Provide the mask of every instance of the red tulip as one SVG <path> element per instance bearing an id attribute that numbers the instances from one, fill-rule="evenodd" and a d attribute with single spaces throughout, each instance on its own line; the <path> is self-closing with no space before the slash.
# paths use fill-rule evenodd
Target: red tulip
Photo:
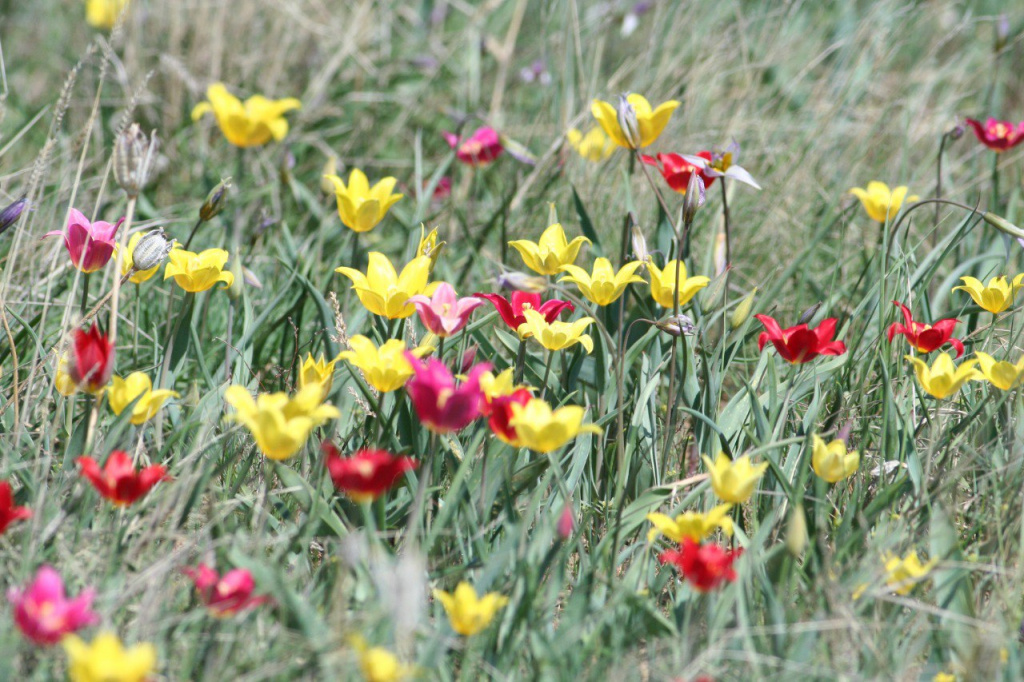
<path id="1" fill-rule="evenodd" d="M 343 492 L 356 502 L 369 502 L 384 494 L 391 488 L 402 474 L 417 467 L 418 463 L 415 459 L 394 455 L 383 450 L 362 449 L 347 458 L 342 458 L 337 449 L 331 442 L 325 441 L 321 447 L 330 476 L 336 488 Z"/>
<path id="2" fill-rule="evenodd" d="M 428 429 L 436 433 L 448 433 L 462 429 L 481 415 L 485 399 L 480 384 L 480 375 L 492 366 L 487 363 L 480 363 L 470 369 L 465 380 L 457 387 L 455 377 L 442 361 L 430 358 L 423 362 L 411 353 L 405 352 L 406 358 L 416 374 L 405 386 L 420 420 Z"/>
<path id="3" fill-rule="evenodd" d="M 930 353 L 948 342 L 957 351 L 956 355 L 958 359 L 964 352 L 964 347 L 961 341 L 951 336 L 958 320 L 951 318 L 941 320 L 932 325 L 920 322 L 914 321 L 908 307 L 897 301 L 892 302 L 901 309 L 905 321 L 904 324 L 894 323 L 888 328 L 887 336 L 890 344 L 897 333 L 905 336 L 912 347 L 922 353 Z"/>
<path id="4" fill-rule="evenodd" d="M 270 601 L 267 596 L 253 596 L 255 583 L 250 571 L 243 569 L 233 569 L 220 576 L 216 570 L 201 562 L 196 568 L 187 567 L 182 569 L 183 573 L 192 579 L 202 601 L 212 614 L 219 617 L 226 617 Z"/>
<path id="5" fill-rule="evenodd" d="M 471 166 L 481 166 L 489 164 L 497 158 L 504 150 L 499 133 L 491 127 L 481 127 L 475 131 L 467 138 L 461 138 L 454 133 L 444 132 L 443 136 L 450 147 L 456 151 L 456 157 L 462 162 Z"/>
<path id="6" fill-rule="evenodd" d="M 88 392 L 95 393 L 104 387 L 109 381 L 113 370 L 114 358 L 114 347 L 106 335 L 100 331 L 98 326 L 94 325 L 88 332 L 81 329 L 75 330 L 68 370 L 68 374 L 76 384 Z"/>
<path id="7" fill-rule="evenodd" d="M 166 468 L 160 465 L 152 465 L 144 468 L 137 472 L 130 456 L 123 451 L 115 450 L 109 456 L 102 470 L 92 457 L 80 457 L 76 460 L 85 476 L 101 495 L 119 506 L 129 506 L 143 496 L 160 481 L 170 480 L 166 473 Z"/>
<path id="8" fill-rule="evenodd" d="M 1003 152 L 1024 142 L 1024 121 L 1015 125 L 1009 121 L 1000 121 L 990 117 L 984 124 L 977 120 L 968 118 L 965 122 L 972 127 L 978 140 L 986 146 L 996 152 Z"/>
<path id="9" fill-rule="evenodd" d="M 526 405 L 533 397 L 531 391 L 526 388 L 518 388 L 511 395 L 496 396 L 485 404 L 484 412 L 488 419 L 488 425 L 495 436 L 504 442 L 515 447 L 520 447 L 515 429 L 509 423 L 513 416 L 512 404 Z"/>
<path id="10" fill-rule="evenodd" d="M 517 331 L 520 325 L 527 323 L 523 312 L 524 307 L 529 307 L 544 315 L 546 322 L 550 323 L 566 310 L 571 314 L 576 309 L 571 302 L 555 299 L 550 300 L 542 303 L 540 294 L 515 291 L 511 293 L 510 300 L 498 294 L 491 294 L 477 293 L 473 295 L 485 299 L 493 304 L 504 322 L 510 328 Z"/>
<path id="11" fill-rule="evenodd" d="M 734 561 L 743 554 L 743 549 L 729 550 L 714 544 L 701 544 L 685 537 L 678 550 L 666 550 L 659 555 L 659 561 L 663 564 L 669 563 L 675 566 L 687 581 L 691 583 L 696 590 L 703 592 L 711 591 L 725 582 L 733 582 L 737 576 L 732 567 Z"/>
<path id="12" fill-rule="evenodd" d="M 832 340 L 835 333 L 836 318 L 825 319 L 815 330 L 810 329 L 807 324 L 802 324 L 783 330 L 774 319 L 769 316 L 760 314 L 755 316 L 764 326 L 766 331 L 761 333 L 758 339 L 759 350 L 763 350 L 766 342 L 770 340 L 780 355 L 788 362 L 798 364 L 810 361 L 819 355 L 842 355 L 847 351 L 844 342 Z"/>
<path id="13" fill-rule="evenodd" d="M 655 158 L 647 155 L 641 155 L 642 162 L 657 168 L 671 189 L 681 194 L 686 194 L 691 175 L 695 169 L 703 181 L 706 189 L 712 185 L 716 176 L 709 176 L 701 169 L 687 161 L 682 155 L 671 153 L 658 153 Z M 703 151 L 695 155 L 710 162 L 712 158 L 711 151 Z"/>
<path id="14" fill-rule="evenodd" d="M 10 484 L 6 481 L 0 481 L 0 534 L 3 534 L 9 525 L 13 522 L 30 518 L 32 514 L 31 510 L 26 507 L 15 506 Z"/>

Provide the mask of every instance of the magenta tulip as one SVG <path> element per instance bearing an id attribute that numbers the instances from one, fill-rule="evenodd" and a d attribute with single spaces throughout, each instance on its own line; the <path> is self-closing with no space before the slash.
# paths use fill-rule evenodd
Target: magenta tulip
<path id="1" fill-rule="evenodd" d="M 66 229 L 62 231 L 50 231 L 43 237 L 64 236 L 65 245 L 73 265 L 85 274 L 101 269 L 109 261 L 113 253 L 115 244 L 115 233 L 125 218 L 121 218 L 116 224 L 100 221 L 92 223 L 77 209 L 72 208 Z"/>

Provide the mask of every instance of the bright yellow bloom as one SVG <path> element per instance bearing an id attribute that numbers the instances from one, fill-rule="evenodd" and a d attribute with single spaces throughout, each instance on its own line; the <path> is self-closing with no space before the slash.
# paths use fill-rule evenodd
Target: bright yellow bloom
<path id="1" fill-rule="evenodd" d="M 527 321 L 518 327 L 517 332 L 522 339 L 532 335 L 545 348 L 552 351 L 568 348 L 579 342 L 589 354 L 593 349 L 593 342 L 591 336 L 583 333 L 595 320 L 588 316 L 572 322 L 564 322 L 556 320 L 549 323 L 542 314 L 531 308 L 524 307 L 522 312 Z"/>
<path id="2" fill-rule="evenodd" d="M 932 678 L 932 682 L 956 682 L 956 678 L 955 674 L 943 672 L 939 672 Z"/>
<path id="3" fill-rule="evenodd" d="M 118 636 L 109 632 L 100 632 L 89 645 L 76 635 L 70 634 L 64 637 L 62 642 L 69 659 L 68 676 L 71 682 L 141 682 L 146 679 L 156 666 L 156 648 L 150 643 L 140 643 L 125 650 Z"/>
<path id="4" fill-rule="evenodd" d="M 569 405 L 561 407 L 553 411 L 547 402 L 539 398 L 535 398 L 523 405 L 511 403 L 512 416 L 508 424 L 515 429 L 518 443 L 522 446 L 541 453 L 551 452 L 561 447 L 582 433 L 602 434 L 602 429 L 594 424 L 583 424 L 585 409 L 579 406 Z"/>
<path id="5" fill-rule="evenodd" d="M 414 374 L 413 368 L 405 356 L 406 345 L 402 340 L 390 339 L 378 348 L 368 337 L 357 335 L 349 339 L 350 350 L 343 351 L 338 357 L 347 361 L 355 367 L 361 370 L 367 383 L 382 393 L 396 390 L 402 387 Z M 422 346 L 411 351 L 418 357 L 426 356 L 434 349 L 429 346 Z"/>
<path id="6" fill-rule="evenodd" d="M 86 0 L 86 20 L 93 27 L 105 30 L 109 30 L 113 28 L 119 16 L 128 4 L 128 0 Z"/>
<path id="7" fill-rule="evenodd" d="M 495 398 L 512 395 L 519 387 L 514 382 L 514 372 L 513 368 L 508 368 L 495 375 L 490 371 L 486 371 L 480 374 L 479 379 L 479 385 L 487 401 L 491 401 Z"/>
<path id="8" fill-rule="evenodd" d="M 651 276 L 650 286 L 652 299 L 663 308 L 674 309 L 673 296 L 677 286 L 677 267 L 679 268 L 678 279 L 678 298 L 680 307 L 685 306 L 699 290 L 706 287 L 711 280 L 705 276 L 688 277 L 685 263 L 674 260 L 668 262 L 663 270 L 659 269 L 653 262 L 647 262 L 647 268 Z"/>
<path id="9" fill-rule="evenodd" d="M 883 223 L 897 214 L 905 201 L 912 202 L 919 200 L 918 195 L 907 196 L 908 187 L 904 186 L 895 187 L 891 191 L 887 184 L 877 181 L 870 181 L 866 190 L 862 188 L 852 188 L 848 191 L 859 199 L 870 218 L 878 222 Z"/>
<path id="10" fill-rule="evenodd" d="M 908 355 L 904 357 L 913 363 L 918 381 L 924 391 L 939 399 L 944 399 L 958 392 L 964 383 L 973 379 L 983 379 L 984 375 L 975 368 L 979 360 L 969 360 L 964 362 L 958 367 L 954 367 L 952 359 L 948 353 L 941 353 L 936 357 L 930 368 L 922 359 Z"/>
<path id="11" fill-rule="evenodd" d="M 619 110 L 623 108 L 621 101 L 618 108 L 607 102 L 599 100 L 592 101 L 591 113 L 614 143 L 625 148 L 634 149 L 648 146 L 658 138 L 668 123 L 674 110 L 681 104 L 673 99 L 663 103 L 653 110 L 647 99 L 641 95 L 633 93 L 625 97 L 635 116 L 636 131 L 623 131 L 620 123 Z"/>
<path id="12" fill-rule="evenodd" d="M 364 679 L 368 682 L 399 682 L 411 676 L 414 670 L 411 666 L 404 665 L 394 654 L 382 647 L 369 647 L 365 640 L 360 636 L 353 636 L 350 641 L 359 656 L 359 665 Z"/>
<path id="13" fill-rule="evenodd" d="M 121 272 L 122 276 L 127 275 L 132 269 L 134 265 L 133 256 L 136 247 L 141 239 L 146 234 L 141 232 L 137 232 L 131 236 L 127 246 L 122 261 Z M 156 273 L 161 265 L 157 264 L 151 268 L 134 272 L 128 280 L 133 283 L 139 284 L 148 280 Z M 118 244 L 115 244 L 114 253 L 115 258 L 120 247 Z"/>
<path id="14" fill-rule="evenodd" d="M 1005 391 L 1010 390 L 1024 382 L 1024 355 L 1015 364 L 1005 361 L 996 361 L 992 356 L 976 350 L 975 355 L 979 363 L 980 370 L 986 379 L 995 387 Z"/>
<path id="15" fill-rule="evenodd" d="M 372 313 L 393 319 L 408 317 L 416 311 L 415 305 L 408 303 L 409 297 L 419 294 L 431 296 L 440 282 L 428 284 L 430 268 L 430 258 L 423 256 L 415 257 L 404 267 L 400 275 L 387 257 L 378 252 L 370 252 L 366 275 L 352 268 L 339 267 L 334 270 L 344 275 L 352 281 L 352 286 L 364 307 Z"/>
<path id="16" fill-rule="evenodd" d="M 391 207 L 405 195 L 392 193 L 397 181 L 394 177 L 385 177 L 371 187 L 367 177 L 359 168 L 353 168 L 349 176 L 349 181 L 347 187 L 342 179 L 335 175 L 323 176 L 334 185 L 339 215 L 342 223 L 354 231 L 359 233 L 371 231 L 386 215 Z"/>
<path id="17" fill-rule="evenodd" d="M 906 595 L 912 590 L 915 584 L 923 580 L 937 563 L 937 559 L 932 559 L 925 564 L 921 563 L 916 551 L 911 551 L 904 559 L 891 555 L 886 558 L 885 569 L 887 573 L 887 585 L 900 595 Z"/>
<path id="18" fill-rule="evenodd" d="M 259 95 L 252 96 L 243 103 L 236 97 L 230 94 L 223 83 L 213 83 L 207 89 L 207 101 L 198 104 L 192 111 L 192 120 L 196 121 L 206 114 L 213 113 L 222 132 L 229 143 L 238 147 L 262 146 L 272 139 L 279 141 L 285 137 L 289 129 L 284 113 L 301 107 L 300 100 L 293 98 L 271 100 Z"/>
<path id="19" fill-rule="evenodd" d="M 439 589 L 433 590 L 433 596 L 442 603 L 452 628 L 458 633 L 465 636 L 471 636 L 477 634 L 489 625 L 498 611 L 508 603 L 508 598 L 495 592 L 488 593 L 479 598 L 476 591 L 468 582 L 460 582 L 456 588 L 453 594 Z"/>
<path id="20" fill-rule="evenodd" d="M 756 465 L 751 464 L 749 456 L 743 456 L 735 460 L 731 460 L 724 453 L 719 452 L 714 462 L 707 456 L 701 456 L 709 472 L 712 489 L 717 496 L 724 501 L 739 504 L 747 501 L 752 495 L 757 484 L 769 466 L 767 462 Z"/>
<path id="21" fill-rule="evenodd" d="M 859 468 L 860 458 L 858 451 L 848 452 L 844 441 L 837 439 L 827 444 L 816 434 L 812 436 L 813 442 L 812 465 L 814 471 L 821 478 L 830 483 L 835 483 L 852 475 Z"/>
<path id="22" fill-rule="evenodd" d="M 133 401 L 137 401 L 132 409 L 130 422 L 135 425 L 140 425 L 154 417 L 157 412 L 166 400 L 171 397 L 179 397 L 178 393 L 172 390 L 163 389 L 153 390 L 151 379 L 144 372 L 133 372 L 123 379 L 116 375 L 112 377 L 112 384 L 107 390 L 109 404 L 116 415 L 120 415 Z"/>
<path id="23" fill-rule="evenodd" d="M 977 305 L 992 313 L 997 314 L 1004 311 L 1012 305 L 1016 294 L 1020 288 L 1024 287 L 1024 273 L 1017 275 L 1013 280 L 1012 285 L 1008 283 L 1006 276 L 991 277 L 987 286 L 974 277 L 966 276 L 960 277 L 964 284 L 953 288 L 952 291 L 961 290 L 966 291 Z"/>
<path id="24" fill-rule="evenodd" d="M 340 416 L 340 412 L 332 405 L 322 404 L 320 385 L 310 385 L 290 397 L 285 393 L 260 394 L 255 401 L 244 387 L 234 384 L 225 391 L 225 401 L 235 408 L 236 412 L 225 419 L 245 425 L 253 435 L 261 451 L 269 458 L 275 460 L 283 460 L 295 455 L 304 444 L 312 430 L 326 421 Z"/>
<path id="25" fill-rule="evenodd" d="M 576 128 L 571 128 L 567 133 L 568 140 L 573 149 L 586 160 L 593 162 L 599 162 L 608 158 L 615 150 L 615 142 L 599 127 L 595 127 L 584 134 Z"/>
<path id="26" fill-rule="evenodd" d="M 231 271 L 224 269 L 230 254 L 226 251 L 217 247 L 196 253 L 176 248 L 168 253 L 169 261 L 165 268 L 164 280 L 173 276 L 177 284 L 185 291 L 195 293 L 208 290 L 220 281 L 224 283 L 223 290 L 231 287 L 234 282 L 234 276 Z"/>
<path id="27" fill-rule="evenodd" d="M 70 375 L 68 369 L 68 355 L 66 352 L 58 355 L 57 360 L 57 366 L 55 378 L 55 387 L 59 394 L 66 397 L 73 395 L 77 391 L 78 385 Z"/>
<path id="28" fill-rule="evenodd" d="M 625 264 L 617 273 L 613 269 L 610 262 L 607 258 L 600 257 L 595 260 L 592 275 L 579 266 L 568 264 L 562 266 L 561 270 L 569 274 L 558 282 L 570 282 L 575 283 L 583 295 L 589 300 L 600 306 L 605 306 L 609 305 L 620 297 L 629 283 L 644 283 L 643 279 L 634 273 L 644 264 L 638 260 Z"/>
<path id="29" fill-rule="evenodd" d="M 433 228 L 430 233 L 425 233 L 425 228 L 421 223 L 421 238 L 417 250 L 417 256 L 424 256 L 430 258 L 430 271 L 432 272 L 442 251 L 447 243 L 439 240 L 437 227 Z"/>
<path id="30" fill-rule="evenodd" d="M 327 362 L 322 353 L 315 361 L 310 353 L 304 361 L 298 374 L 298 388 L 302 389 L 309 385 L 318 385 L 321 389 L 321 400 L 325 400 L 329 394 L 333 385 L 333 376 L 337 359 Z"/>
<path id="31" fill-rule="evenodd" d="M 508 244 L 518 251 L 527 267 L 542 275 L 551 275 L 558 274 L 562 266 L 574 263 L 581 247 L 584 243 L 591 244 L 590 240 L 584 236 L 579 236 L 568 242 L 563 228 L 560 223 L 554 223 L 545 229 L 538 242 L 523 240 L 512 241 Z"/>
<path id="32" fill-rule="evenodd" d="M 689 511 L 675 517 L 675 519 L 660 513 L 649 513 L 646 518 L 655 526 L 648 532 L 648 541 L 652 541 L 662 533 L 673 542 L 680 543 L 687 538 L 699 543 L 713 533 L 716 529 L 721 528 L 726 535 L 731 537 L 733 533 L 733 523 L 727 512 L 732 508 L 732 504 L 723 504 L 717 506 L 705 513 Z"/>

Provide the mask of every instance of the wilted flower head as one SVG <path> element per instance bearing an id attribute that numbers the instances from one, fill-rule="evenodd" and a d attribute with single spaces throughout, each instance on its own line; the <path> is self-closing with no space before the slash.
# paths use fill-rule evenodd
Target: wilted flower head
<path id="1" fill-rule="evenodd" d="M 114 224 L 102 221 L 90 222 L 79 210 L 72 208 L 69 212 L 69 218 L 65 230 L 48 232 L 43 237 L 62 236 L 71 261 L 76 268 L 85 273 L 90 273 L 100 269 L 111 259 L 115 245 L 115 233 L 125 218 L 120 219 Z"/>
<path id="2" fill-rule="evenodd" d="M 91 608 L 95 593 L 94 589 L 86 589 L 78 596 L 70 599 L 66 596 L 64 583 L 59 573 L 48 565 L 44 565 L 38 571 L 33 582 L 24 589 L 13 587 L 8 590 L 7 597 L 13 607 L 14 623 L 22 633 L 36 644 L 49 645 L 57 643 L 66 635 L 99 621 L 99 617 Z"/>
<path id="3" fill-rule="evenodd" d="M 243 102 L 229 92 L 223 83 L 213 83 L 207 89 L 207 100 L 197 105 L 192 112 L 192 120 L 197 121 L 208 113 L 213 113 L 221 130 L 228 142 L 235 146 L 244 148 L 267 144 L 271 139 L 279 141 L 287 135 L 289 125 L 283 113 L 302 107 L 300 101 L 294 98 L 271 100 L 261 95 L 254 95 Z"/>

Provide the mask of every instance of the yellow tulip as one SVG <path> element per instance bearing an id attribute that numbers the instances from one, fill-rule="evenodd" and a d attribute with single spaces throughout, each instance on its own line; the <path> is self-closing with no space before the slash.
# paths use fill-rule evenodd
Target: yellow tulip
<path id="1" fill-rule="evenodd" d="M 647 263 L 647 268 L 651 276 L 650 286 L 652 299 L 663 308 L 674 309 L 673 294 L 676 290 L 677 284 L 677 267 L 679 268 L 678 279 L 678 298 L 680 307 L 685 306 L 699 290 L 706 287 L 711 280 L 705 276 L 688 277 L 685 264 L 673 259 L 667 263 L 664 269 L 660 269 L 652 262 Z"/>
<path id="2" fill-rule="evenodd" d="M 244 103 L 229 93 L 223 83 L 213 83 L 207 89 L 207 101 L 198 104 L 192 111 L 192 120 L 196 121 L 208 113 L 213 113 L 222 132 L 229 143 L 238 147 L 262 146 L 272 139 L 279 141 L 285 137 L 289 129 L 284 113 L 301 107 L 300 100 L 293 98 L 271 100 L 259 95 L 248 98 Z"/>
<path id="3" fill-rule="evenodd" d="M 327 362 L 322 353 L 315 361 L 310 353 L 304 361 L 298 374 L 298 388 L 302 389 L 309 385 L 318 385 L 321 389 L 321 400 L 325 400 L 329 394 L 333 385 L 333 376 L 337 359 Z"/>
<path id="4" fill-rule="evenodd" d="M 397 181 L 394 177 L 385 177 L 371 187 L 367 177 L 359 168 L 353 168 L 349 176 L 349 181 L 347 187 L 341 178 L 335 175 L 325 175 L 325 179 L 332 183 L 335 190 L 339 215 L 342 223 L 354 231 L 360 233 L 371 231 L 386 215 L 391 207 L 405 195 L 392 193 Z"/>
<path id="5" fill-rule="evenodd" d="M 447 242 L 443 241 L 439 241 L 438 230 L 435 226 L 430 233 L 425 233 L 425 228 L 421 223 L 421 238 L 417 250 L 417 257 L 422 256 L 430 258 L 430 271 L 432 272 L 436 264 L 440 254 Z"/>
<path id="6" fill-rule="evenodd" d="M 512 416 L 509 421 L 509 425 L 514 428 L 519 444 L 536 452 L 545 453 L 558 449 L 582 433 L 602 434 L 602 429 L 594 424 L 583 424 L 585 409 L 579 406 L 569 405 L 553 410 L 547 402 L 539 398 L 535 398 L 523 405 L 511 403 Z"/>
<path id="7" fill-rule="evenodd" d="M 562 266 L 574 263 L 581 247 L 585 243 L 590 244 L 590 240 L 584 236 L 579 236 L 568 242 L 563 228 L 560 223 L 554 223 L 545 229 L 538 242 L 523 240 L 512 241 L 508 244 L 518 251 L 527 267 L 542 275 L 551 275 L 558 274 Z"/>
<path id="8" fill-rule="evenodd" d="M 941 353 L 936 357 L 930 368 L 922 359 L 908 355 L 904 357 L 913 363 L 917 379 L 923 390 L 934 397 L 944 399 L 958 392 L 964 383 L 973 379 L 981 379 L 985 376 L 974 367 L 978 364 L 978 360 L 969 360 L 964 362 L 958 367 L 954 367 L 953 362 L 948 353 Z"/>
<path id="9" fill-rule="evenodd" d="M 812 468 L 818 476 L 829 483 L 835 483 L 852 475 L 859 468 L 860 458 L 858 451 L 848 452 L 844 441 L 837 439 L 827 444 L 818 435 L 813 435 Z"/>
<path id="10" fill-rule="evenodd" d="M 359 636 L 353 636 L 350 641 L 359 655 L 359 665 L 365 682 L 399 682 L 411 676 L 414 671 L 412 667 L 402 664 L 398 657 L 383 647 L 369 647 L 365 640 Z"/>
<path id="11" fill-rule="evenodd" d="M 552 351 L 568 348 L 579 343 L 589 354 L 593 349 L 593 341 L 590 335 L 582 333 L 595 321 L 590 317 L 585 317 L 572 322 L 564 322 L 556 320 L 549 323 L 542 314 L 531 308 L 524 307 L 522 313 L 527 321 L 516 329 L 521 338 L 532 336 L 545 348 Z"/>
<path id="12" fill-rule="evenodd" d="M 596 100 L 592 102 L 591 113 L 604 131 L 615 144 L 624 148 L 635 149 L 648 146 L 658 138 L 668 123 L 674 111 L 681 104 L 673 99 L 663 103 L 653 110 L 647 99 L 640 94 L 630 94 L 626 96 L 620 96 L 618 107 L 604 101 Z"/>
<path id="13" fill-rule="evenodd" d="M 131 272 L 134 265 L 133 256 L 135 249 L 139 242 L 146 233 L 140 232 L 136 232 L 129 240 L 122 261 L 122 265 L 121 272 L 122 276 L 127 275 Z M 139 284 L 148 280 L 156 273 L 161 265 L 157 264 L 151 268 L 134 272 L 128 280 L 133 283 Z M 120 247 L 119 245 L 115 244 L 114 253 L 115 258 Z"/>
<path id="14" fill-rule="evenodd" d="M 865 210 L 871 219 L 881 223 L 885 222 L 897 214 L 905 201 L 912 202 L 919 200 L 918 195 L 907 196 L 908 187 L 904 186 L 895 187 L 891 191 L 887 184 L 877 181 L 870 181 L 866 189 L 860 188 L 850 188 L 850 193 L 856 196 L 861 202 Z"/>
<path id="15" fill-rule="evenodd" d="M 224 268 L 230 255 L 224 249 L 214 248 L 195 253 L 181 249 L 175 249 L 169 252 L 168 257 L 169 261 L 165 268 L 164 280 L 174 277 L 176 283 L 185 291 L 195 293 L 208 290 L 220 281 L 224 283 L 223 290 L 231 287 L 234 282 L 234 276 L 231 271 Z"/>
<path id="16" fill-rule="evenodd" d="M 140 643 L 125 650 L 118 636 L 109 632 L 100 632 L 89 645 L 76 635 L 70 634 L 63 638 L 62 643 L 69 659 L 68 668 L 68 676 L 71 682 L 142 682 L 153 672 L 157 659 L 155 646 L 148 643 Z"/>
<path id="17" fill-rule="evenodd" d="M 595 127 L 584 134 L 576 128 L 571 128 L 567 133 L 567 139 L 574 150 L 587 161 L 598 162 L 605 160 L 615 151 L 615 142 L 599 127 Z"/>
<path id="18" fill-rule="evenodd" d="M 508 603 L 508 598 L 494 592 L 488 593 L 479 598 L 475 589 L 467 582 L 460 582 L 453 593 L 435 589 L 432 595 L 442 603 L 452 628 L 459 634 L 466 636 L 475 635 L 487 627 L 492 621 L 497 612 Z"/>
<path id="19" fill-rule="evenodd" d="M 605 306 L 609 305 L 620 297 L 629 283 L 641 283 L 645 281 L 634 273 L 644 264 L 640 261 L 635 261 L 625 264 L 617 273 L 613 269 L 610 262 L 607 258 L 600 257 L 595 260 L 592 275 L 579 266 L 568 264 L 562 266 L 561 270 L 569 274 L 558 282 L 573 282 L 587 299 L 600 306 Z"/>
<path id="20" fill-rule="evenodd" d="M 981 373 L 995 387 L 1005 391 L 1010 390 L 1024 382 L 1024 355 L 1015 364 L 1005 361 L 996 361 L 992 356 L 976 350 L 975 355 L 979 363 Z"/>
<path id="21" fill-rule="evenodd" d="M 953 288 L 952 291 L 961 290 L 966 291 L 977 305 L 992 313 L 997 314 L 1004 311 L 1012 305 L 1016 294 L 1020 288 L 1024 287 L 1024 273 L 1017 275 L 1010 285 L 1005 276 L 994 277 L 990 279 L 987 286 L 974 277 L 966 276 L 960 277 L 964 284 Z"/>
<path id="22" fill-rule="evenodd" d="M 479 385 L 488 403 L 495 398 L 512 395 L 518 389 L 523 387 L 514 384 L 514 372 L 513 368 L 508 368 L 496 375 L 490 371 L 482 372 L 479 377 Z"/>
<path id="23" fill-rule="evenodd" d="M 652 541 L 662 534 L 674 542 L 680 543 L 687 537 L 695 542 L 700 543 L 720 527 L 726 535 L 731 537 L 733 533 L 733 523 L 728 513 L 732 507 L 731 503 L 717 506 L 705 513 L 690 511 L 684 513 L 673 518 L 660 513 L 649 513 L 646 518 L 655 526 L 648 532 L 648 541 Z"/>
<path id="24" fill-rule="evenodd" d="M 235 408 L 236 412 L 225 419 L 245 425 L 253 435 L 261 451 L 269 458 L 275 460 L 283 460 L 295 455 L 304 444 L 312 430 L 326 421 L 340 416 L 340 412 L 332 405 L 322 404 L 320 385 L 309 385 L 290 398 L 284 393 L 260 394 L 255 401 L 244 387 L 234 384 L 225 391 L 225 401 Z"/>
<path id="25" fill-rule="evenodd" d="M 344 351 L 338 356 L 362 371 L 366 382 L 382 393 L 398 390 L 415 374 L 413 368 L 405 356 L 406 345 L 402 340 L 390 339 L 378 348 L 368 337 L 357 335 L 349 339 L 350 350 Z M 428 355 L 434 348 L 422 345 L 411 352 L 419 358 Z"/>
<path id="26" fill-rule="evenodd" d="M 411 260 L 403 269 L 400 275 L 387 257 L 378 252 L 370 252 L 366 275 L 352 268 L 339 267 L 334 270 L 344 275 L 352 281 L 352 286 L 364 307 L 372 313 L 392 319 L 408 317 L 416 311 L 415 306 L 407 301 L 410 297 L 418 294 L 431 295 L 440 282 L 429 284 L 430 260 L 427 256 L 419 256 Z"/>
<path id="27" fill-rule="evenodd" d="M 59 394 L 66 397 L 73 395 L 77 390 L 77 384 L 69 373 L 69 362 L 68 355 L 66 352 L 58 355 L 57 360 L 57 365 L 55 377 L 55 387 Z"/>
<path id="28" fill-rule="evenodd" d="M 751 464 L 749 456 L 743 456 L 735 460 L 731 460 L 724 453 L 719 452 L 714 462 L 707 456 L 701 456 L 709 472 L 712 489 L 717 496 L 724 501 L 739 504 L 747 501 L 752 495 L 759 481 L 769 466 L 767 462 L 756 465 Z"/>
<path id="29" fill-rule="evenodd" d="M 114 27 L 118 18 L 122 12 L 127 6 L 129 0 L 87 0 L 86 5 L 86 21 L 93 27 L 105 30 L 109 30 Z"/>
<path id="30" fill-rule="evenodd" d="M 165 401 L 171 397 L 180 397 L 177 392 L 165 389 L 153 390 L 151 379 L 144 372 L 133 372 L 123 379 L 116 375 L 112 377 L 112 384 L 107 390 L 109 404 L 116 415 L 120 415 L 133 401 L 137 401 L 132 409 L 131 424 L 139 425 L 153 418 Z"/>
<path id="31" fill-rule="evenodd" d="M 933 559 L 924 564 L 921 563 L 916 551 L 911 551 L 904 559 L 890 554 L 886 559 L 885 568 L 887 575 L 887 585 L 899 594 L 904 595 L 908 594 L 918 582 L 923 580 L 937 563 L 937 559 Z"/>

